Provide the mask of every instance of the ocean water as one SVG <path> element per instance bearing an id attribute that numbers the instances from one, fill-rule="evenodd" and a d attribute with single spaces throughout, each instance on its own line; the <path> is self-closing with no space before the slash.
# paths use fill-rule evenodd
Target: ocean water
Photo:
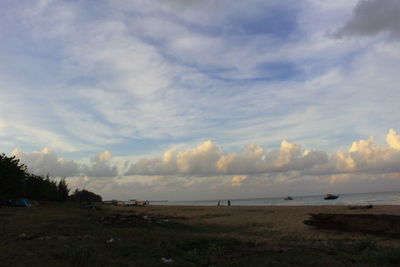
<path id="1" fill-rule="evenodd" d="M 332 200 L 324 200 L 325 195 L 303 196 L 292 196 L 293 200 L 284 200 L 285 197 L 267 198 L 230 199 L 230 201 L 232 206 L 252 206 L 287 205 L 293 206 L 300 205 L 370 205 L 368 204 L 377 205 L 400 205 L 400 192 L 382 192 L 376 193 L 363 193 L 343 194 L 339 194 L 338 199 Z M 187 201 L 178 201 L 154 202 L 150 202 L 150 204 L 165 205 L 179 205 L 202 206 L 216 206 L 219 201 L 221 206 L 227 206 L 227 199 L 220 199 L 220 200 L 209 200 Z"/>

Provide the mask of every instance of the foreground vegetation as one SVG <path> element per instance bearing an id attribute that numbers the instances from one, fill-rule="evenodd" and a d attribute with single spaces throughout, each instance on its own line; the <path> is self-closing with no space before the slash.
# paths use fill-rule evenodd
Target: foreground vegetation
<path id="1" fill-rule="evenodd" d="M 353 265 L 357 266 L 384 265 L 398 266 L 400 262 L 400 246 L 398 240 L 378 237 L 330 232 L 325 233 L 307 228 L 298 222 L 292 230 L 274 220 L 289 211 L 282 207 L 278 209 L 267 208 L 237 207 L 173 207 L 155 206 L 130 208 L 101 206 L 84 206 L 61 204 L 50 204 L 30 208 L 0 207 L 0 266 L 7 266 L 290 266 Z"/>
<path id="2" fill-rule="evenodd" d="M 81 190 L 77 189 L 69 196 L 70 191 L 65 176 L 57 181 L 54 179 L 51 179 L 48 174 L 46 177 L 30 173 L 25 165 L 20 163 L 20 161 L 15 156 L 9 157 L 4 154 L 0 154 L 0 205 L 14 205 L 12 204 L 16 199 L 25 198 L 36 201 L 81 202 L 101 202 L 102 200 L 101 196 L 84 189 Z"/>
<path id="3" fill-rule="evenodd" d="M 58 201 L 62 202 L 68 200 L 69 190 L 65 178 L 61 178 L 58 182 L 50 178 L 48 174 L 46 177 L 33 174 L 27 171 L 27 166 L 21 164 L 15 156 L 11 157 L 8 157 L 4 154 L 0 154 L 0 203 L 13 199 L 24 197 L 33 200 L 41 200 Z"/>

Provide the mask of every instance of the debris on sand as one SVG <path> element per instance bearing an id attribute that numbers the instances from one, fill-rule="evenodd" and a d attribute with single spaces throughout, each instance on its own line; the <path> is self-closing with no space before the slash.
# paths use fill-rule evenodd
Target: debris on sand
<path id="1" fill-rule="evenodd" d="M 178 219 L 182 220 L 187 218 L 182 217 L 164 216 L 163 217 L 159 216 L 142 215 L 130 214 L 116 214 L 108 216 L 104 216 L 101 218 L 101 222 L 105 225 L 117 225 L 124 226 L 122 225 L 129 226 L 137 226 L 150 223 L 168 223 L 172 219 L 178 220 Z"/>
<path id="2" fill-rule="evenodd" d="M 111 239 L 107 239 L 106 242 L 107 243 L 112 243 L 116 240 L 113 238 L 109 238 Z"/>
<path id="3" fill-rule="evenodd" d="M 349 209 L 355 210 L 356 209 L 369 209 L 373 208 L 373 205 L 351 205 L 353 206 L 349 206 Z"/>
<path id="4" fill-rule="evenodd" d="M 19 234 L 17 238 L 20 239 L 26 239 L 27 235 L 25 233 L 21 233 L 20 236 Z"/>
<path id="5" fill-rule="evenodd" d="M 112 238 L 108 238 L 106 241 L 106 244 L 108 244 L 116 242 L 121 242 L 121 238 L 117 238 L 111 237 Z"/>
<path id="6" fill-rule="evenodd" d="M 319 228 L 328 229 L 334 229 L 353 232 L 358 232 L 389 236 L 391 237 L 400 238 L 400 216 L 396 215 L 384 215 L 362 214 L 329 214 L 320 213 L 316 214 L 308 214 L 312 217 L 308 220 L 304 220 L 304 224 L 312 226 Z"/>
<path id="7" fill-rule="evenodd" d="M 22 233 L 15 238 L 18 240 L 42 240 L 40 241 L 47 240 L 66 240 L 70 239 L 70 237 L 62 235 L 44 235 L 40 233 L 34 233 L 30 234 Z"/>
<path id="8" fill-rule="evenodd" d="M 162 257 L 161 259 L 163 263 L 173 263 L 173 259 L 172 258 L 168 258 Z"/>
<path id="9" fill-rule="evenodd" d="M 101 223 L 105 225 L 121 225 L 136 226 L 141 225 L 147 223 L 147 220 L 142 217 L 143 216 L 135 215 L 129 215 L 117 214 L 113 214 L 115 215 L 105 216 L 101 218 Z"/>

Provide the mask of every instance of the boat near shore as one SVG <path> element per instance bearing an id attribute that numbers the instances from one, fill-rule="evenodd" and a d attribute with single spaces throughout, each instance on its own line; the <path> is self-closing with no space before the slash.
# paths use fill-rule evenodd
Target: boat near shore
<path id="1" fill-rule="evenodd" d="M 328 194 L 323 198 L 326 200 L 331 200 L 336 199 L 340 196 L 338 195 Z"/>

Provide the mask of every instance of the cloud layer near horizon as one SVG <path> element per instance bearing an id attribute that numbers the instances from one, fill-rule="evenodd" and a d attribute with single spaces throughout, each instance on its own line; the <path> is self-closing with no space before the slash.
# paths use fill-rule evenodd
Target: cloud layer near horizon
<path id="1" fill-rule="evenodd" d="M 302 176 L 309 176 L 360 173 L 389 173 L 400 172 L 400 136 L 391 128 L 386 137 L 387 147 L 380 147 L 373 144 L 373 138 L 353 142 L 348 151 L 340 151 L 330 154 L 326 152 L 313 150 L 306 150 L 299 145 L 285 140 L 281 141 L 280 148 L 267 150 L 257 144 L 251 144 L 245 147 L 243 151 L 226 153 L 212 141 L 207 141 L 190 150 L 179 150 L 175 147 L 165 151 L 161 157 L 145 158 L 129 164 L 124 164 L 129 166 L 127 172 L 122 169 L 118 171 L 117 164 L 111 161 L 112 156 L 110 152 L 106 151 L 92 157 L 88 163 L 78 163 L 72 160 L 67 160 L 60 158 L 51 150 L 46 148 L 39 152 L 23 152 L 17 149 L 12 153 L 34 173 L 41 174 L 49 174 L 53 176 L 68 176 L 73 177 L 78 176 L 101 177 L 132 176 L 175 176 L 198 177 L 226 175 L 232 175 L 236 177 L 239 185 L 242 178 L 248 175 L 256 175 L 272 173 L 284 173 L 295 172 Z"/>
<path id="2" fill-rule="evenodd" d="M 58 157 L 55 152 L 48 148 L 44 148 L 42 151 L 28 152 L 23 152 L 18 149 L 13 149 L 12 155 L 17 157 L 25 165 L 26 165 L 29 171 L 37 175 L 49 175 L 55 177 L 72 177 L 79 176 L 102 177 L 113 177 L 118 175 L 116 166 L 110 166 L 110 160 L 112 156 L 109 151 L 105 151 L 91 158 L 89 164 L 82 163 L 80 164 L 73 160 L 66 160 L 62 157 Z"/>
<path id="3" fill-rule="evenodd" d="M 337 152 L 330 155 L 324 151 L 305 150 L 299 145 L 285 140 L 281 142 L 279 149 L 266 150 L 258 145 L 254 144 L 246 146 L 242 152 L 224 154 L 220 148 L 211 141 L 207 141 L 192 150 L 186 150 L 179 151 L 175 148 L 165 151 L 162 157 L 140 160 L 132 165 L 126 175 L 178 175 L 199 176 L 222 175 L 245 175 L 284 172 L 298 172 L 302 175 L 327 175 L 349 173 L 388 173 L 400 171 L 400 137 L 392 128 L 388 133 L 386 139 L 388 147 L 381 148 L 373 144 L 373 138 L 353 142 L 348 152 Z"/>

